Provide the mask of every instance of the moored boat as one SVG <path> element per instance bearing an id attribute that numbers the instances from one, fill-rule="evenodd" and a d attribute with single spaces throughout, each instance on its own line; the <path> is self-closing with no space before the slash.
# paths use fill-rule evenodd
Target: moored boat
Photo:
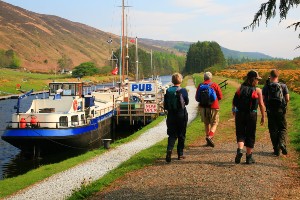
<path id="1" fill-rule="evenodd" d="M 20 101 L 26 94 L 19 96 L 17 108 L 17 112 L 12 115 L 12 119 L 9 123 L 7 128 L 1 138 L 5 141 L 27 153 L 32 154 L 46 154 L 58 151 L 64 149 L 69 149 L 86 150 L 100 145 L 102 139 L 111 137 L 112 118 L 114 111 L 114 106 L 113 101 L 108 101 L 105 99 L 114 99 L 114 94 L 107 94 L 105 98 L 101 99 L 91 95 L 84 94 L 83 83 L 79 82 L 53 82 L 49 84 L 49 99 L 34 99 L 28 111 L 24 112 L 19 112 Z"/>

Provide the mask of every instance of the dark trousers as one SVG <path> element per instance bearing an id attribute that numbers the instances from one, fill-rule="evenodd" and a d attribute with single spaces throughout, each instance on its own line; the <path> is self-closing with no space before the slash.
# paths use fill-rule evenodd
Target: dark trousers
<path id="1" fill-rule="evenodd" d="M 237 143 L 238 142 L 244 142 L 245 146 L 250 148 L 254 148 L 256 133 L 257 113 L 255 112 L 242 112 L 238 111 L 235 115 L 236 136 Z"/>
<path id="2" fill-rule="evenodd" d="M 269 111 L 267 112 L 268 120 L 268 125 L 270 136 L 274 150 L 278 150 L 279 149 L 279 145 L 286 145 L 287 126 L 287 124 L 285 112 L 275 112 Z"/>
<path id="3" fill-rule="evenodd" d="M 188 118 L 188 114 L 185 109 L 183 112 L 179 112 L 173 113 L 175 112 L 169 112 L 166 120 L 167 126 L 168 142 L 167 151 L 169 151 L 173 150 L 175 143 L 178 137 L 177 152 L 177 153 L 179 156 L 183 155 L 183 150 L 185 145 L 186 131 L 187 124 Z"/>

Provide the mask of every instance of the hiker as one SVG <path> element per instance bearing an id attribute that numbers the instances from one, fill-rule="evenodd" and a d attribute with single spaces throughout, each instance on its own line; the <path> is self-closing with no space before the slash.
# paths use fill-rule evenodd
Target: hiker
<path id="1" fill-rule="evenodd" d="M 264 101 L 266 106 L 268 121 L 268 127 L 273 147 L 273 153 L 275 156 L 279 156 L 281 151 L 283 155 L 287 155 L 286 141 L 287 131 L 287 126 L 286 115 L 287 105 L 289 101 L 289 92 L 286 84 L 279 82 L 279 73 L 277 69 L 271 70 L 269 79 L 267 80 L 262 92 Z"/>
<path id="2" fill-rule="evenodd" d="M 219 119 L 219 102 L 222 98 L 222 94 L 221 89 L 218 84 L 212 82 L 212 73 L 210 72 L 205 72 L 204 75 L 204 82 L 200 84 L 197 88 L 196 94 L 195 97 L 197 102 L 198 100 L 199 104 L 199 109 L 201 117 L 201 121 L 204 122 L 205 127 L 206 141 L 207 142 L 206 146 L 214 147 L 215 145 L 213 141 L 213 138 L 215 134 L 218 125 Z"/>
<path id="3" fill-rule="evenodd" d="M 248 72 L 246 80 L 241 85 L 237 90 L 234 96 L 233 100 L 232 111 L 235 118 L 236 137 L 237 145 L 237 153 L 235 159 L 236 164 L 240 163 L 243 155 L 243 147 L 246 146 L 246 163 L 249 164 L 255 163 L 253 156 L 253 150 L 255 142 L 256 133 L 257 113 L 258 104 L 259 105 L 261 116 L 260 124 L 263 125 L 265 120 L 265 109 L 261 89 L 256 87 L 258 83 L 261 78 L 256 71 L 252 70 Z"/>
<path id="4" fill-rule="evenodd" d="M 178 137 L 177 151 L 178 159 L 179 160 L 186 158 L 183 153 L 184 146 L 185 142 L 187 122 L 188 120 L 188 115 L 187 110 L 185 106 L 189 103 L 188 93 L 186 89 L 179 86 L 182 82 L 182 75 L 179 73 L 174 73 L 172 76 L 172 82 L 174 86 L 168 88 L 164 97 L 164 108 L 167 112 L 167 118 L 166 122 L 167 126 L 168 142 L 166 160 L 166 162 L 171 162 L 171 156 L 175 143 Z"/>

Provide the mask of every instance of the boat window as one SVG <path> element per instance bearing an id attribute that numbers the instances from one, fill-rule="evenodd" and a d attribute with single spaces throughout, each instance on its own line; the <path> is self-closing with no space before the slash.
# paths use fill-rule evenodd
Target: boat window
<path id="1" fill-rule="evenodd" d="M 64 95 L 66 95 L 70 96 L 71 95 L 75 95 L 75 84 L 65 84 L 63 85 Z"/>
<path id="2" fill-rule="evenodd" d="M 71 124 L 74 125 L 78 125 L 79 120 L 78 119 L 78 115 L 75 115 L 71 116 Z"/>
<path id="3" fill-rule="evenodd" d="M 59 125 L 61 126 L 68 127 L 68 117 L 66 116 L 61 116 L 59 119 Z"/>
<path id="4" fill-rule="evenodd" d="M 84 118 L 84 114 L 81 114 L 81 124 L 83 121 L 83 124 L 85 119 Z"/>
<path id="5" fill-rule="evenodd" d="M 56 92 L 60 89 L 62 89 L 62 84 L 50 84 L 50 95 L 54 95 L 58 93 Z"/>

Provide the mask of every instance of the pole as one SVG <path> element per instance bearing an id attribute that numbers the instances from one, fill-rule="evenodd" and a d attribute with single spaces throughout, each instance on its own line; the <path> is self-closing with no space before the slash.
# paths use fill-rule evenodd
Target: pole
<path id="1" fill-rule="evenodd" d="M 125 8 L 124 5 L 124 0 L 122 0 L 122 48 L 124 45 L 124 20 L 125 22 L 124 15 Z M 122 83 L 124 80 L 124 65 L 123 63 L 125 63 L 124 59 L 125 55 L 124 53 L 126 52 L 122 51 L 122 64 L 123 64 L 122 67 Z"/>
<path id="2" fill-rule="evenodd" d="M 139 74 L 138 67 L 138 45 L 137 41 L 138 43 L 137 39 L 138 41 L 137 36 L 135 41 L 136 45 L 136 82 L 138 82 L 139 77 L 138 72 Z"/>
<path id="3" fill-rule="evenodd" d="M 129 49 L 128 42 L 128 17 L 126 13 L 126 75 L 128 79 L 128 73 L 129 59 L 129 52 L 128 47 Z"/>

